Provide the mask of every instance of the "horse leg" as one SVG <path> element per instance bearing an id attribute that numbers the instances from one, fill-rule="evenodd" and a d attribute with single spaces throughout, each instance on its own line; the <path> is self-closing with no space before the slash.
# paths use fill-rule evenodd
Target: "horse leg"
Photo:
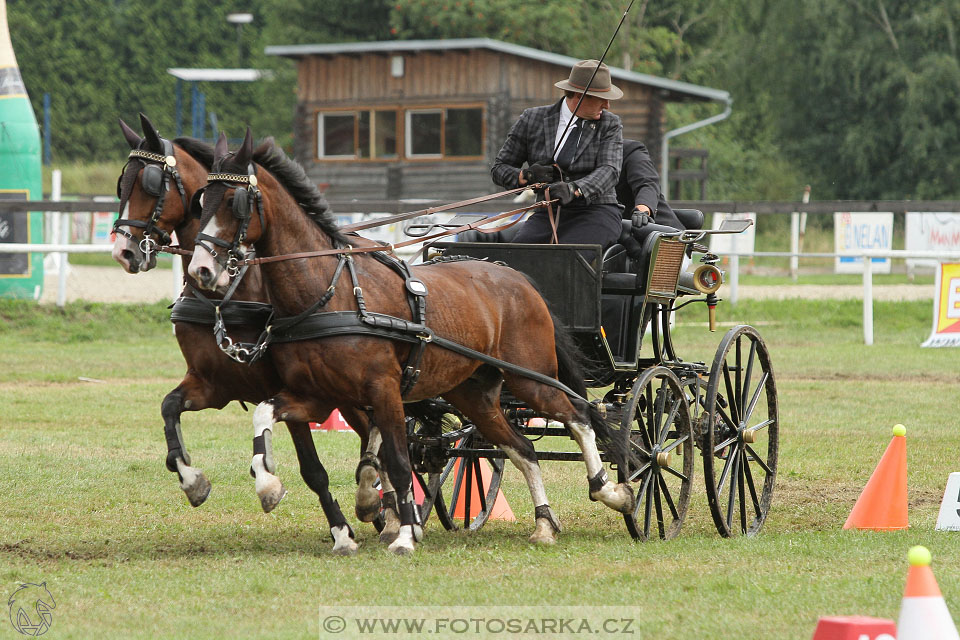
<path id="1" fill-rule="evenodd" d="M 255 410 L 253 417 L 255 436 L 253 440 L 253 456 L 251 464 L 251 473 L 256 480 L 255 485 L 257 494 L 260 499 L 263 510 L 268 513 L 273 510 L 285 495 L 286 491 L 279 479 L 275 474 L 276 466 L 273 458 L 272 439 L 273 428 L 276 422 L 274 401 L 272 399 L 260 403 Z"/>
<path id="2" fill-rule="evenodd" d="M 570 398 L 558 389 L 515 375 L 507 375 L 507 385 L 516 397 L 550 418 L 562 422 L 573 436 L 581 450 L 587 470 L 590 500 L 601 502 L 612 509 L 626 514 L 633 509 L 634 501 L 632 490 L 626 483 L 618 484 L 610 481 L 602 463 L 596 444 L 596 432 L 590 421 L 597 422 L 596 426 L 602 427 L 602 419 L 598 416 L 592 417 L 590 409 L 582 401 Z"/>
<path id="3" fill-rule="evenodd" d="M 394 542 L 399 534 L 400 528 L 400 520 L 398 508 L 397 495 L 395 490 L 390 482 L 389 474 L 385 473 L 381 475 L 381 483 L 383 491 L 382 504 L 382 511 L 384 522 L 384 527 L 380 534 L 379 538 L 380 542 L 388 545 Z"/>
<path id="4" fill-rule="evenodd" d="M 208 498 L 212 485 L 201 470 L 190 466 L 191 461 L 182 437 L 180 417 L 185 410 L 206 408 L 202 406 L 196 406 L 191 393 L 191 381 L 189 374 L 180 385 L 165 396 L 161 405 L 161 413 L 164 423 L 164 430 L 168 451 L 166 459 L 166 466 L 169 471 L 177 473 L 181 487 L 193 507 L 197 507 Z"/>
<path id="5" fill-rule="evenodd" d="M 287 426 L 293 440 L 297 455 L 301 474 L 307 486 L 318 495 L 320 503 L 328 522 L 334 543 L 332 551 L 333 555 L 354 555 L 359 547 L 354 540 L 354 533 L 346 521 L 338 503 L 329 492 L 329 481 L 328 476 L 318 456 L 308 423 L 296 421 L 287 421 Z"/>
<path id="6" fill-rule="evenodd" d="M 399 389 L 383 390 L 383 396 L 374 405 L 374 422 L 380 429 L 382 440 L 380 457 L 391 485 L 395 489 L 398 500 L 397 508 L 400 518 L 399 534 L 387 549 L 399 555 L 411 554 L 415 548 L 416 535 L 415 526 L 419 525 L 416 512 L 416 504 L 413 498 L 411 479 L 411 468 L 407 449 L 405 419 Z"/>
<path id="7" fill-rule="evenodd" d="M 381 507 L 381 501 L 379 493 L 375 486 L 377 480 L 380 474 L 380 467 L 378 456 L 382 440 L 380 429 L 376 425 L 371 425 L 368 438 L 355 474 L 357 485 L 355 500 L 355 512 L 358 519 L 362 522 L 372 522 L 380 515 Z"/>
<path id="8" fill-rule="evenodd" d="M 535 449 L 528 439 L 516 433 L 507 422 L 500 406 L 500 395 L 502 379 L 498 371 L 482 366 L 472 377 L 443 396 L 473 421 L 487 440 L 501 448 L 525 477 L 535 508 L 535 529 L 529 538 L 530 542 L 540 544 L 555 544 L 556 534 L 561 531 L 561 526 L 547 500 Z"/>

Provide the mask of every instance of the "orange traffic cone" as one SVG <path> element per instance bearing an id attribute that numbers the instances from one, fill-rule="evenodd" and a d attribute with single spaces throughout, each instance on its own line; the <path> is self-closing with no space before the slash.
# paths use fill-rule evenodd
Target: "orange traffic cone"
<path id="1" fill-rule="evenodd" d="M 905 427 L 899 424 L 894 426 L 892 439 L 845 523 L 843 529 L 895 530 L 908 528 L 907 501 L 907 467 Z"/>
<path id="2" fill-rule="evenodd" d="M 897 628 L 897 639 L 902 640 L 960 640 L 958 633 L 930 567 L 931 557 L 929 550 L 922 546 L 915 546 L 908 551 L 910 566 L 901 607 Z"/>
<path id="3" fill-rule="evenodd" d="M 322 424 L 314 423 L 310 423 L 311 430 L 324 431 L 337 431 L 352 431 L 352 429 L 349 425 L 343 418 L 339 411 L 335 409 L 326 420 Z"/>
<path id="4" fill-rule="evenodd" d="M 892 620 L 876 618 L 865 616 L 833 616 L 829 617 L 820 617 L 812 640 L 861 640 L 865 638 L 877 640 L 894 640 L 896 631 L 896 623 Z"/>
<path id="5" fill-rule="evenodd" d="M 481 472 L 481 482 L 477 480 L 475 472 L 471 465 L 467 472 L 471 474 L 471 480 L 470 519 L 475 518 L 479 513 L 481 508 L 480 493 L 477 485 L 482 483 L 482 487 L 488 487 L 491 481 L 492 473 L 489 464 L 481 460 L 480 468 Z M 501 490 L 498 489 L 497 495 L 490 513 L 489 520 L 517 521 Z M 465 490 L 467 479 L 465 476 L 462 481 L 460 494 L 454 508 L 454 519 L 463 519 L 465 507 Z M 453 487 L 453 480 L 457 477 L 463 458 L 456 460 L 455 466 L 448 482 L 450 487 Z"/>

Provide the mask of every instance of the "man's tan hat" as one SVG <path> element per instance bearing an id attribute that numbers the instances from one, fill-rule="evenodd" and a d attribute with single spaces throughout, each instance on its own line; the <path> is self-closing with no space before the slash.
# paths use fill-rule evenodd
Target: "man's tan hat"
<path id="1" fill-rule="evenodd" d="M 609 68 L 597 60 L 583 60 L 573 65 L 569 78 L 555 83 L 556 88 L 583 93 L 589 81 L 591 87 L 586 91 L 587 95 L 610 100 L 615 100 L 623 97 L 623 92 L 616 86 L 612 84 Z M 590 79 L 599 63 L 599 67 L 591 83 Z"/>

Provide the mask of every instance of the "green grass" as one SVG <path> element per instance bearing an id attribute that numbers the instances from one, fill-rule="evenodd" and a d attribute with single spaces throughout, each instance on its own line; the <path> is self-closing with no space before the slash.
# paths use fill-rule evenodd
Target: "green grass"
<path id="1" fill-rule="evenodd" d="M 58 163 L 54 166 L 44 166 L 42 178 L 43 182 L 43 192 L 48 195 L 51 191 L 52 173 L 53 169 L 60 169 L 62 176 L 62 194 L 108 195 L 114 194 L 116 190 L 117 179 L 124 163 L 114 160 L 103 162 L 74 162 Z"/>
<path id="2" fill-rule="evenodd" d="M 859 302 L 746 302 L 718 309 L 720 322 L 756 322 L 771 350 L 778 383 L 782 426 L 778 480 L 769 520 L 758 538 L 723 540 L 714 532 L 698 476 L 691 511 L 678 538 L 665 542 L 633 543 L 617 514 L 587 500 L 584 468 L 578 463 L 543 462 L 547 493 L 565 528 L 555 548 L 532 548 L 526 541 L 533 520 L 532 505 L 520 474 L 508 465 L 503 490 L 519 522 L 491 522 L 474 534 L 444 532 L 432 517 L 425 540 L 412 558 L 394 558 L 378 544 L 371 526 L 355 524 L 352 512 L 357 439 L 353 434 L 319 434 L 314 438 L 330 474 L 332 491 L 358 532 L 361 550 L 355 558 L 331 558 L 328 531 L 316 499 L 299 478 L 292 443 L 281 431 L 275 439 L 280 476 L 291 492 L 272 515 L 262 514 L 249 475 L 251 417 L 235 404 L 223 411 L 184 414 L 183 433 L 196 465 L 205 470 L 214 487 L 207 504 L 191 509 L 163 463 L 165 451 L 159 407 L 163 395 L 177 384 L 185 371 L 162 304 L 138 306 L 71 304 L 63 310 L 7 300 L 0 304 L 0 481 L 5 502 L 0 527 L 0 576 L 9 596 L 17 581 L 46 582 L 57 603 L 49 638 L 192 637 L 317 638 L 319 605 L 564 605 L 572 616 L 591 606 L 614 605 L 636 620 L 636 638 L 811 638 L 818 616 L 856 614 L 896 618 L 907 569 L 905 553 L 912 544 L 925 544 L 933 551 L 935 573 L 951 611 L 960 611 L 960 536 L 932 531 L 948 473 L 955 470 L 960 438 L 955 418 L 959 377 L 955 350 L 918 348 L 930 328 L 930 303 L 875 303 L 875 346 L 862 346 Z M 890 427 L 899 421 L 908 426 L 911 530 L 886 533 L 841 531 L 842 524 L 890 440 Z M 707 319 L 699 304 L 681 312 L 674 338 L 684 359 L 710 360 L 722 335 L 691 324 Z M 9 627 L 0 636 L 18 637 Z"/>

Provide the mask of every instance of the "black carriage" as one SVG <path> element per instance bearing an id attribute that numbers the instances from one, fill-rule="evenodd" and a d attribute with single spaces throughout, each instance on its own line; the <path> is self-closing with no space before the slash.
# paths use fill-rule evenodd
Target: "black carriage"
<path id="1" fill-rule="evenodd" d="M 677 354 L 671 338 L 672 314 L 696 302 L 708 306 L 711 331 L 722 274 L 716 266 L 719 258 L 699 242 L 712 233 L 741 233 L 749 223 L 735 220 L 715 231 L 700 230 L 704 217 L 698 210 L 677 211 L 691 231 L 682 232 L 652 224 L 635 231 L 626 220 L 621 242 L 602 253 L 597 245 L 530 245 L 509 243 L 514 229 L 487 235 L 467 231 L 458 242 L 438 242 L 429 246 L 434 254 L 459 255 L 501 261 L 533 278 L 562 324 L 571 332 L 590 363 L 585 382 L 604 394 L 598 406 L 630 452 L 625 464 L 616 469 L 620 482 L 630 482 L 636 495 L 635 509 L 624 516 L 629 533 L 637 539 L 674 537 L 681 527 L 689 505 L 697 454 L 701 457 L 709 506 L 717 529 L 725 537 L 758 533 L 769 512 L 777 466 L 779 426 L 776 384 L 767 347 L 755 328 L 739 324 L 724 334 L 712 363 L 683 361 Z M 479 529 L 489 517 L 500 486 L 505 454 L 484 441 L 476 428 L 450 406 L 433 401 L 410 412 L 408 423 L 411 461 L 425 494 L 421 517 L 427 519 L 433 509 L 444 527 Z M 505 392 L 501 401 L 509 423 L 529 439 L 569 435 L 561 425 L 553 426 Z M 580 454 L 537 447 L 539 460 L 581 460 Z M 479 513 L 472 515 L 471 500 L 480 500 Z M 461 215 L 448 226 L 455 227 L 467 221 Z"/>

